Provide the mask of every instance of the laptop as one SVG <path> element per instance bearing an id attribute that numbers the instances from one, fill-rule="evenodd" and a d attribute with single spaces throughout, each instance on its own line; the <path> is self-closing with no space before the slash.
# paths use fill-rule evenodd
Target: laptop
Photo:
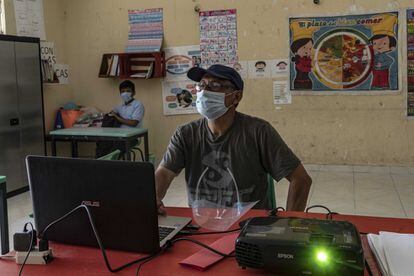
<path id="1" fill-rule="evenodd" d="M 27 156 L 26 160 L 29 184 L 33 205 L 35 226 L 39 233 L 48 225 L 81 204 L 89 206 L 97 229 L 105 248 L 144 253 L 153 253 L 159 251 L 162 246 L 190 222 L 192 218 L 165 216 L 158 216 L 156 202 L 154 168 L 152 164 L 143 162 L 113 161 L 36 156 Z M 49 229 L 46 235 L 48 240 L 64 243 L 87 246 L 98 246 L 85 210 L 81 209 Z"/>

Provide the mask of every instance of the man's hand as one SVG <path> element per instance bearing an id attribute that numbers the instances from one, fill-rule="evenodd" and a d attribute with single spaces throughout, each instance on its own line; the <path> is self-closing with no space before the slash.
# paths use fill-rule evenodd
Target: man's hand
<path id="1" fill-rule="evenodd" d="M 162 201 L 158 201 L 157 199 L 157 206 L 158 214 L 164 216 L 166 216 L 166 209 Z"/>
<path id="2" fill-rule="evenodd" d="M 312 180 L 301 163 L 291 174 L 286 177 L 290 182 L 290 185 L 288 194 L 286 210 L 291 211 L 304 211 L 306 206 L 309 192 L 311 184 L 312 184 Z"/>
<path id="3" fill-rule="evenodd" d="M 155 172 L 155 181 L 156 187 L 157 203 L 158 213 L 161 215 L 166 215 L 166 211 L 164 206 L 162 202 L 163 197 L 164 198 L 167 191 L 173 179 L 175 178 L 176 174 L 170 170 L 162 166 L 158 166 L 157 170 Z"/>

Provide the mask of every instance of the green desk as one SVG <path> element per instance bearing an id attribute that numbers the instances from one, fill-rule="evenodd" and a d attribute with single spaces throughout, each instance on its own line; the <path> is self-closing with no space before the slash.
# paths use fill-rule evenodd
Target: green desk
<path id="1" fill-rule="evenodd" d="M 125 146 L 124 150 L 125 150 L 127 160 L 131 160 L 130 147 L 129 148 L 130 142 L 134 141 L 142 137 L 144 140 L 145 161 L 149 162 L 148 134 L 148 130 L 143 128 L 113 128 L 105 127 L 101 128 L 92 127 L 88 128 L 70 128 L 57 130 L 49 132 L 52 146 L 52 155 L 56 157 L 56 141 L 70 141 L 72 145 L 72 157 L 78 157 L 78 151 L 77 142 L 90 142 L 113 141 L 123 142 Z"/>

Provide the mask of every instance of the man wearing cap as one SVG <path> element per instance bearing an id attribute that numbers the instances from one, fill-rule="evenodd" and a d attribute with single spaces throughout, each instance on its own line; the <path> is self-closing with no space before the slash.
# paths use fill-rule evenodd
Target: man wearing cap
<path id="1" fill-rule="evenodd" d="M 305 208 L 310 187 L 312 181 L 300 161 L 285 143 L 274 128 L 267 122 L 261 119 L 240 113 L 235 110 L 242 98 L 244 83 L 237 71 L 232 68 L 221 65 L 212 65 L 208 70 L 201 68 L 191 68 L 186 76 L 197 82 L 197 93 L 196 108 L 203 118 L 178 127 L 172 137 L 162 160 L 155 173 L 158 209 L 161 214 L 165 213 L 162 201 L 173 179 L 185 168 L 188 200 L 190 207 L 196 199 L 204 198 L 210 201 L 215 201 L 219 200 L 227 206 L 233 206 L 236 200 L 242 202 L 253 202 L 258 201 L 254 208 L 270 209 L 270 203 L 266 197 L 267 181 L 268 173 L 277 181 L 286 178 L 291 182 L 287 202 L 287 209 L 301 211 Z"/>

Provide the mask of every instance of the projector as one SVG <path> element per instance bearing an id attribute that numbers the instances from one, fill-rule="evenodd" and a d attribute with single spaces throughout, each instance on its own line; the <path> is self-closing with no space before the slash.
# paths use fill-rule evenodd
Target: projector
<path id="1" fill-rule="evenodd" d="M 281 273 L 289 275 L 364 275 L 364 256 L 359 233 L 352 223 L 343 221 L 295 218 L 282 218 L 269 216 L 271 217 L 257 217 L 249 219 L 244 225 L 236 242 L 235 253 L 238 264 L 244 269 L 248 268 L 263 269 L 275 273 Z"/>

